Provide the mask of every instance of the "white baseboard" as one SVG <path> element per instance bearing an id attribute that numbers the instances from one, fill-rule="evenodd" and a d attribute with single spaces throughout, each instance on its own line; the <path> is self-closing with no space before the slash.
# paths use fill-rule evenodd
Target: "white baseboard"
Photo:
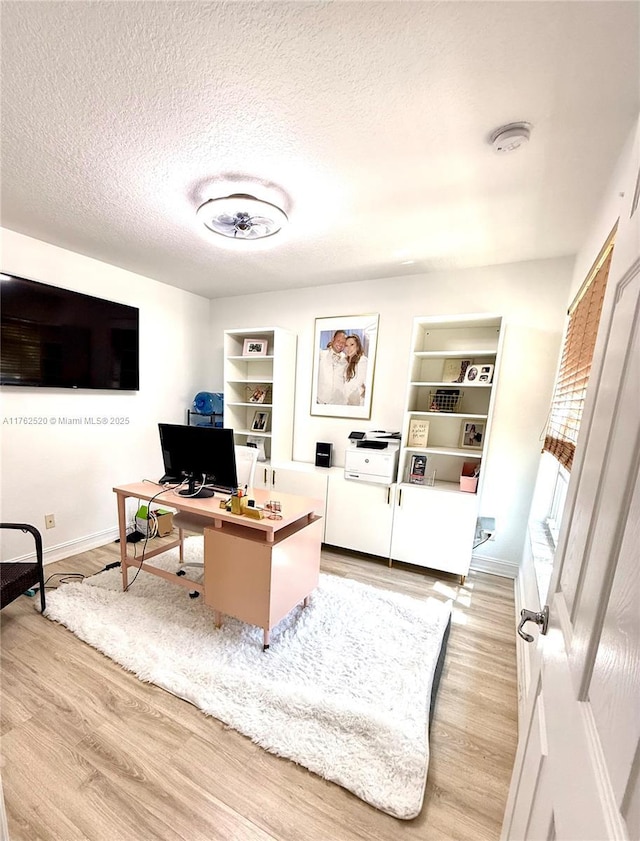
<path id="1" fill-rule="evenodd" d="M 116 540 L 119 535 L 118 527 L 114 527 L 100 532 L 43 549 L 43 562 L 45 566 L 50 563 L 99 547 Z M 36 560 L 36 553 L 34 552 L 18 557 L 11 559 L 15 562 L 31 562 Z"/>
<path id="2" fill-rule="evenodd" d="M 507 561 L 500 559 L 483 556 L 473 555 L 471 561 L 471 569 L 503 577 L 514 579 L 518 579 L 519 568 L 519 564 L 511 561 Z"/>

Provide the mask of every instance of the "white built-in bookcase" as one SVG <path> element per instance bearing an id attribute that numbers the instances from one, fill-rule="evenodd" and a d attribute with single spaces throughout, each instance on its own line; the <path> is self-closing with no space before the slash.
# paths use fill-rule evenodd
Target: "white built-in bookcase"
<path id="1" fill-rule="evenodd" d="M 232 329 L 224 330 L 224 427 L 234 429 L 235 444 L 246 444 L 249 437 L 264 445 L 264 453 L 268 463 L 273 460 L 287 461 L 292 458 L 296 355 L 296 334 L 281 328 L 262 328 Z M 243 350 L 246 339 L 263 340 L 267 343 L 267 355 L 244 355 Z M 251 429 L 256 412 L 267 413 L 267 422 L 264 430 Z M 255 390 L 264 390 L 267 395 L 265 401 L 261 403 L 251 401 Z"/>
<path id="2" fill-rule="evenodd" d="M 406 399 L 398 481 L 402 483 L 408 480 L 411 456 L 417 453 L 427 456 L 427 476 L 435 471 L 437 487 L 448 486 L 451 491 L 457 488 L 463 462 L 481 462 L 490 435 L 492 413 L 499 369 L 502 317 L 495 315 L 470 315 L 450 317 L 421 317 L 414 320 L 413 334 Z M 444 382 L 443 373 L 446 360 L 470 360 L 473 366 L 491 365 L 493 370 L 489 382 Z M 464 448 L 461 444 L 463 423 L 475 421 L 483 427 L 481 446 L 477 449 Z M 429 427 L 426 447 L 408 446 L 409 425 L 412 419 L 428 421 Z M 452 392 L 459 391 L 458 401 L 453 411 L 446 411 L 446 395 L 438 397 L 438 392 Z M 478 495 L 481 491 L 483 472 L 481 468 Z"/>
<path id="3" fill-rule="evenodd" d="M 391 558 L 456 573 L 464 579 L 470 566 L 484 476 L 488 465 L 485 458 L 490 438 L 494 401 L 499 373 L 502 342 L 502 317 L 482 314 L 450 317 L 419 317 L 414 320 L 402 436 L 391 545 Z M 444 381 L 444 370 L 448 360 L 454 366 L 454 360 L 467 360 L 480 371 L 484 365 L 493 368 L 487 381 L 456 382 Z M 461 491 L 460 477 L 465 463 L 480 467 L 476 493 Z M 426 442 L 418 446 L 408 440 L 412 420 L 429 423 Z M 425 479 L 422 485 L 411 481 L 412 456 L 426 457 Z M 462 445 L 464 423 L 473 423 L 480 437 L 478 447 L 471 449 Z"/>

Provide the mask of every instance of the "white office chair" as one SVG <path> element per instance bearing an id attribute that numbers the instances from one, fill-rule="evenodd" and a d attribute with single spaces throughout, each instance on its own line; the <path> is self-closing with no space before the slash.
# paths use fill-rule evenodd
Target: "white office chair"
<path id="1" fill-rule="evenodd" d="M 185 531 L 203 534 L 204 528 L 212 526 L 210 518 L 201 517 L 197 515 L 183 512 L 178 512 L 173 519 L 174 526 L 178 528 L 178 533 L 180 542 L 179 553 L 180 565 L 185 566 L 194 566 L 203 567 L 204 561 L 184 560 L 184 543 Z M 257 460 L 259 452 L 257 448 L 239 445 L 234 445 L 238 487 L 253 489 Z M 176 574 L 185 575 L 183 568 Z"/>

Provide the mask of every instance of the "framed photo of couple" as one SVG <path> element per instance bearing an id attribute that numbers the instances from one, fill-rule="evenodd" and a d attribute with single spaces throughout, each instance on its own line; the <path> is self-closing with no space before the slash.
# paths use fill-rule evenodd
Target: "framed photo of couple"
<path id="1" fill-rule="evenodd" d="M 372 395 L 379 320 L 378 314 L 319 317 L 315 321 L 313 353 L 314 357 L 310 415 L 361 419 L 369 419 L 371 415 Z"/>

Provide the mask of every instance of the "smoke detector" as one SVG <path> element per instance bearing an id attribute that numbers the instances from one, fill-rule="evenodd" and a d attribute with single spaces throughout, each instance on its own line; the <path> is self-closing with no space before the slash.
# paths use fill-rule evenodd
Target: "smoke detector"
<path id="1" fill-rule="evenodd" d="M 490 140 L 495 152 L 500 153 L 506 153 L 515 151 L 529 141 L 531 133 L 531 124 L 526 122 L 518 122 L 505 125 L 499 128 L 492 133 Z"/>

